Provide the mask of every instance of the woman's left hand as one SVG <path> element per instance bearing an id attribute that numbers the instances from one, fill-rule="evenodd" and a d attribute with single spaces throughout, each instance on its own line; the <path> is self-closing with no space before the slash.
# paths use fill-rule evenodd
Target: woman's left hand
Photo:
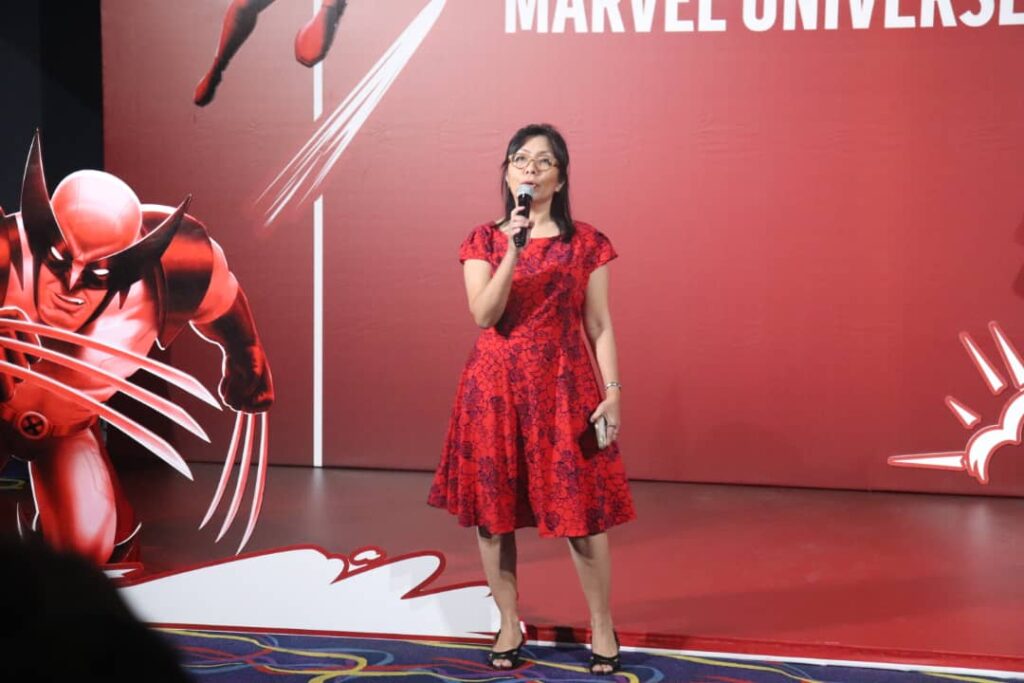
<path id="1" fill-rule="evenodd" d="M 620 402 L 618 391 L 612 391 L 598 407 L 590 417 L 590 423 L 596 422 L 599 417 L 604 416 L 607 424 L 608 443 L 616 441 L 621 429 L 621 421 Z"/>

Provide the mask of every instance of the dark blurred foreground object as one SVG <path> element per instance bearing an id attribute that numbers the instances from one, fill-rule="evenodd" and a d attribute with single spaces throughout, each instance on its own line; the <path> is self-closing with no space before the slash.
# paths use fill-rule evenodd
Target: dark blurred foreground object
<path id="1" fill-rule="evenodd" d="M 0 541 L 0 681 L 109 681 L 186 682 L 190 680 L 183 672 L 172 649 L 131 613 L 108 578 L 92 564 L 77 556 L 57 553 L 38 540 L 22 541 L 4 536 Z"/>

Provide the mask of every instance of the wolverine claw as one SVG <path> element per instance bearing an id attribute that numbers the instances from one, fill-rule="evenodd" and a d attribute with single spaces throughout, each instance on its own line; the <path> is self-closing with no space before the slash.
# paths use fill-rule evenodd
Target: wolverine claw
<path id="1" fill-rule="evenodd" d="M 154 410 L 205 441 L 209 442 L 209 438 L 198 422 L 181 407 L 170 401 L 99 367 L 52 349 L 17 340 L 0 335 L 0 348 L 13 351 L 21 358 L 26 359 L 30 356 L 41 358 L 75 371 L 91 379 L 98 379 L 104 381 L 125 395 Z M 27 359 L 25 364 L 14 363 L 19 366 L 27 367 Z"/>
<path id="2" fill-rule="evenodd" d="M 0 361 L 0 373 L 20 379 L 27 384 L 41 387 L 66 400 L 89 409 L 94 413 L 145 447 L 189 479 L 193 478 L 187 463 L 169 443 L 148 429 L 128 418 L 124 415 L 77 389 L 40 373 L 5 361 Z"/>
<path id="3" fill-rule="evenodd" d="M 245 436 L 242 449 L 238 477 L 233 497 L 229 509 L 216 540 L 219 542 L 233 522 L 241 503 L 248 477 L 252 456 L 252 448 L 254 437 L 254 415 L 245 413 Z"/>
<path id="4" fill-rule="evenodd" d="M 232 438 L 218 485 L 208 510 L 200 526 L 201 529 L 209 522 L 222 499 L 241 444 L 241 453 L 238 476 L 233 496 L 226 515 L 216 539 L 219 543 L 234 522 L 243 498 L 252 461 L 253 449 L 257 430 L 259 434 L 256 480 L 249 514 L 243 536 L 235 554 L 240 554 L 252 536 L 261 510 L 266 482 L 268 462 L 269 432 L 268 417 L 266 413 L 257 414 L 245 412 L 238 412 L 236 418 Z M 244 423 L 245 435 L 242 439 L 242 429 Z"/>
<path id="5" fill-rule="evenodd" d="M 146 356 L 69 331 L 43 324 L 20 320 L 0 318 L 0 329 L 9 329 L 69 343 L 87 349 L 100 351 L 122 359 L 130 360 L 144 370 L 212 406 L 221 409 L 220 403 L 200 382 L 190 375 L 169 365 L 154 360 Z M 36 355 L 36 350 L 32 349 L 32 354 Z"/>
<path id="6" fill-rule="evenodd" d="M 216 491 L 204 518 L 198 528 L 203 529 L 210 520 L 219 504 L 227 485 L 232 470 L 235 462 L 243 423 L 243 414 L 237 413 L 232 435 L 221 476 Z"/>
<path id="7" fill-rule="evenodd" d="M 240 553 L 248 542 L 253 532 L 261 510 L 266 481 L 269 439 L 269 431 L 268 416 L 265 412 L 259 415 L 260 436 L 257 472 L 257 479 L 247 524 L 244 534 L 236 553 Z"/>

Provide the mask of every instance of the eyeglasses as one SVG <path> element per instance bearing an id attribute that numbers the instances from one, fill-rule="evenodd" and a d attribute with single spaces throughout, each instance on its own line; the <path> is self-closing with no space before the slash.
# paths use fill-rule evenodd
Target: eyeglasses
<path id="1" fill-rule="evenodd" d="M 545 172 L 558 165 L 556 161 L 549 156 L 533 157 L 524 153 L 516 153 L 509 156 L 509 163 L 516 168 L 520 170 L 525 170 L 532 161 L 538 172 Z"/>

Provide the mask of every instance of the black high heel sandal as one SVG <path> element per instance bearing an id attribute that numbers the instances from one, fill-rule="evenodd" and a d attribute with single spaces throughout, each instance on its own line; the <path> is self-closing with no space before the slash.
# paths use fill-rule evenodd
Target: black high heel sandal
<path id="1" fill-rule="evenodd" d="M 617 633 L 613 631 L 616 645 L 619 650 L 614 656 L 608 656 L 597 654 L 591 650 L 591 654 L 589 664 L 589 670 L 592 675 L 612 675 L 621 670 L 621 648 Z M 608 667 L 608 670 L 596 671 L 595 667 Z"/>
<path id="2" fill-rule="evenodd" d="M 521 634 L 521 639 L 519 645 L 512 649 L 498 652 L 491 650 L 488 655 L 488 661 L 491 668 L 500 671 L 505 671 L 514 669 L 519 667 L 522 663 L 521 654 L 521 650 L 525 643 L 525 635 Z M 496 660 L 503 660 L 509 662 L 509 666 L 500 666 L 496 664 Z M 495 645 L 501 633 L 500 629 L 495 638 Z"/>

